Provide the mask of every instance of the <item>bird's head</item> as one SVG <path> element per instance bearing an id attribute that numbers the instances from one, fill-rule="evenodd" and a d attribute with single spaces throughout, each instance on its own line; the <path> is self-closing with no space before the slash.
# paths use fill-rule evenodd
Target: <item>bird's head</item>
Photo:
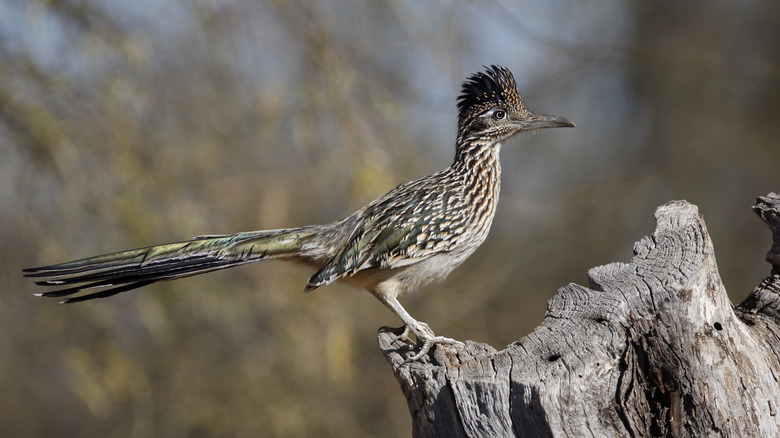
<path id="1" fill-rule="evenodd" d="M 544 128 L 567 127 L 575 127 L 574 123 L 560 116 L 541 114 L 535 114 L 526 108 L 518 92 L 515 80 L 511 72 L 504 67 L 494 65 L 469 77 L 462 85 L 462 92 L 458 99 L 459 120 L 458 125 L 458 140 L 481 139 L 494 143 L 502 143 L 521 133 Z"/>

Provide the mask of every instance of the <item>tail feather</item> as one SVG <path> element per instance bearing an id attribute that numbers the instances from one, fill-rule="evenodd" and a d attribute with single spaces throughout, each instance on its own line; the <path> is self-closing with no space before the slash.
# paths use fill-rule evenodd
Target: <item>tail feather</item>
<path id="1" fill-rule="evenodd" d="M 35 283 L 44 286 L 71 286 L 37 295 L 46 297 L 64 297 L 95 288 L 102 290 L 66 299 L 63 303 L 76 302 L 111 296 L 159 281 L 175 279 L 227 268 L 265 259 L 280 258 L 292 258 L 300 256 L 302 248 L 316 243 L 320 231 L 317 226 L 289 229 L 249 232 L 226 235 L 199 236 L 192 240 L 125 251 L 81 259 L 54 265 L 24 269 L 25 276 L 43 279 Z"/>
<path id="2" fill-rule="evenodd" d="M 109 297 L 117 294 L 145 286 L 154 282 L 152 281 L 148 281 L 144 282 L 131 283 L 87 294 L 74 297 L 65 298 L 61 303 L 72 303 L 90 300 L 92 299 Z M 74 287 L 63 290 L 36 294 L 37 296 L 46 297 L 60 297 L 75 293 L 92 286 L 87 285 L 83 288 Z"/>
<path id="3" fill-rule="evenodd" d="M 215 260 L 212 260 L 208 257 L 195 257 L 191 259 L 171 261 L 145 266 L 140 270 L 138 265 L 122 266 L 98 271 L 91 271 L 82 275 L 70 276 L 64 279 L 43 280 L 34 282 L 35 284 L 45 286 L 55 286 L 65 284 L 69 284 L 84 283 L 96 281 L 105 285 L 109 285 L 115 282 L 122 283 L 124 279 L 134 279 L 143 276 L 154 276 L 177 275 L 187 272 L 199 272 L 206 267 L 219 267 Z M 28 276 L 48 276 L 53 275 L 52 273 L 29 274 Z M 233 260 L 228 260 L 224 263 L 233 263 Z M 57 273 L 58 277 L 63 273 Z"/>

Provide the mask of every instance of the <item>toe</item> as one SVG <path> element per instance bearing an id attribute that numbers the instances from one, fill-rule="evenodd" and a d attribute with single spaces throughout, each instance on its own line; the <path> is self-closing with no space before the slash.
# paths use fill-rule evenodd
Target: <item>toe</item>
<path id="1" fill-rule="evenodd" d="M 408 335 L 410 331 L 409 326 L 405 325 L 400 327 L 395 327 L 383 326 L 379 328 L 379 332 L 385 332 L 392 333 L 396 335 L 394 342 L 401 341 L 407 343 L 411 342 L 409 339 Z"/>
<path id="2" fill-rule="evenodd" d="M 430 340 L 426 340 L 426 341 L 422 343 L 420 350 L 415 354 L 405 359 L 405 363 L 415 362 L 419 360 L 423 357 L 427 355 L 430 349 L 433 344 Z"/>

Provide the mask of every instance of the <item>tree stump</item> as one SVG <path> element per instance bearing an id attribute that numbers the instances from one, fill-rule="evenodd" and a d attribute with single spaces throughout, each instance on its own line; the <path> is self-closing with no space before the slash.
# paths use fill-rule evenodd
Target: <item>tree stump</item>
<path id="1" fill-rule="evenodd" d="M 742 304 L 733 308 L 719 276 L 711 240 L 697 207 L 684 201 L 671 202 L 656 209 L 656 232 L 634 244 L 634 256 L 630 263 L 614 263 L 589 270 L 589 287 L 572 284 L 562 288 L 549 302 L 544 322 L 533 331 L 501 351 L 470 341 L 462 346 L 437 345 L 426 362 L 403 363 L 410 350 L 390 333 L 379 333 L 379 343 L 408 401 L 415 437 L 562 437 L 748 436 L 765 437 L 780 435 L 780 326 L 780 195 L 772 193 L 759 199 L 753 210 L 770 226 L 775 240 L 767 257 L 773 271 Z"/>

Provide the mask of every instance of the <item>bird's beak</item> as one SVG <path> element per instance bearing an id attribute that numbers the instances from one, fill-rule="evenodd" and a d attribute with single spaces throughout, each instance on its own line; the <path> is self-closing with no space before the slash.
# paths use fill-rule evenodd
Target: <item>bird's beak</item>
<path id="1" fill-rule="evenodd" d="M 525 120 L 521 124 L 523 130 L 532 130 L 548 128 L 569 127 L 575 127 L 575 124 L 571 121 L 563 117 L 554 115 L 541 114 Z"/>

